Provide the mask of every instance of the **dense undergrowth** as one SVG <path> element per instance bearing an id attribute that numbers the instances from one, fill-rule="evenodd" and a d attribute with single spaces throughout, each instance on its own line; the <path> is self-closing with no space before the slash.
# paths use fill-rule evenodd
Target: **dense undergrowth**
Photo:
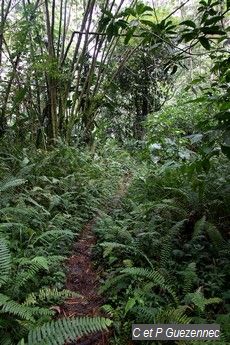
<path id="1" fill-rule="evenodd" d="M 141 158 L 138 175 L 134 176 L 126 196 L 122 198 L 117 208 L 104 214 L 94 227 L 99 240 L 95 252 L 101 255 L 100 265 L 106 268 L 101 290 L 107 297 L 107 302 L 103 308 L 114 319 L 114 337 L 111 344 L 126 344 L 130 341 L 131 323 L 216 323 L 221 325 L 221 339 L 217 344 L 226 345 L 230 340 L 230 297 L 229 282 L 230 278 L 229 265 L 230 253 L 229 234 L 230 218 L 229 214 L 230 196 L 230 171 L 229 160 L 221 154 L 213 132 L 207 127 L 207 133 L 199 134 L 199 121 L 202 117 L 198 109 L 192 120 L 185 104 L 182 109 L 170 107 L 149 121 L 149 140 L 147 148 L 139 151 Z M 189 341 L 189 344 L 203 344 L 204 341 Z M 174 343 L 185 344 L 182 340 Z"/>
<path id="2" fill-rule="evenodd" d="M 105 329 L 113 323 L 111 345 L 131 344 L 131 323 L 217 323 L 221 325 L 221 340 L 215 343 L 222 345 L 230 344 L 229 230 L 230 224 L 230 113 L 229 0 L 165 1 L 78 1 L 58 0 L 14 1 L 2 1 L 0 32 L 0 105 L 0 345 L 64 345 L 82 335 Z M 107 300 L 103 308 L 109 318 L 61 318 L 58 314 L 61 302 L 75 294 L 64 289 L 66 279 L 65 262 L 86 223 L 96 216 L 97 220 L 94 229 L 99 241 L 94 249 L 95 264 L 102 267 L 101 290 Z M 189 341 L 191 345 L 204 344 L 197 341 Z"/>
<path id="3" fill-rule="evenodd" d="M 108 299 L 103 309 L 113 322 L 113 334 L 110 344 L 126 344 L 130 341 L 131 323 L 217 323 L 221 325 L 222 337 L 218 344 L 225 345 L 230 340 L 229 243 L 230 168 L 228 159 L 219 152 L 218 146 L 205 135 L 197 133 L 198 128 L 188 121 L 178 121 L 179 111 L 166 121 L 162 121 L 161 115 L 167 119 L 167 110 L 148 121 L 148 139 L 143 147 L 135 151 L 129 147 L 130 154 L 116 145 L 115 141 L 110 141 L 94 153 L 61 144 L 49 151 L 1 147 L 0 183 L 0 266 L 1 270 L 0 285 L 0 344 L 29 344 L 62 344 L 82 334 L 104 329 L 112 323 L 109 319 L 101 318 L 56 319 L 56 305 L 75 293 L 64 289 L 66 276 L 65 261 L 71 250 L 72 242 L 76 241 L 84 224 L 97 215 L 98 219 L 94 229 L 99 242 L 94 249 L 96 263 L 103 268 L 101 291 Z M 130 187 L 124 196 L 125 188 L 120 181 L 126 181 Z M 185 124 L 192 128 L 189 136 Z M 194 345 L 203 343 L 192 340 Z M 174 131 L 169 130 L 173 125 Z"/>
<path id="4" fill-rule="evenodd" d="M 100 240 L 97 250 L 103 253 L 103 260 L 101 264 L 106 267 L 105 281 L 101 288 L 108 298 L 108 304 L 104 306 L 105 310 L 116 320 L 114 344 L 127 343 L 130 338 L 131 323 L 220 323 L 223 337 L 221 344 L 227 344 L 230 338 L 229 299 L 229 243 L 227 239 L 230 221 L 229 214 L 230 195 L 229 182 L 229 165 L 224 158 L 220 168 L 219 162 L 213 162 L 212 167 L 208 173 L 199 174 L 191 169 L 190 164 L 182 164 L 178 167 L 167 167 L 163 171 L 152 168 L 134 180 L 129 189 L 129 193 L 122 201 L 118 210 L 104 216 L 97 224 L 96 232 Z"/>
<path id="5" fill-rule="evenodd" d="M 32 345 L 39 344 L 63 344 L 67 338 L 74 339 L 83 332 L 87 333 L 108 326 L 109 321 L 102 318 L 73 321 L 53 325 L 49 323 L 55 316 L 55 310 L 52 306 L 59 304 L 67 297 L 75 295 L 71 292 L 63 289 L 65 282 L 65 269 L 64 262 L 70 252 L 73 241 L 76 241 L 83 225 L 96 214 L 99 208 L 103 208 L 115 192 L 120 178 L 129 164 L 128 155 L 120 151 L 107 147 L 100 157 L 65 145 L 61 145 L 49 153 L 45 151 L 14 148 L 10 150 L 2 146 L 1 155 L 0 176 L 1 180 L 0 189 L 0 266 L 1 270 L 0 285 L 0 344 L 16 344 L 22 339 L 20 344 L 28 343 Z M 115 160 L 114 155 L 120 158 Z M 42 330 L 38 328 L 43 325 Z"/>

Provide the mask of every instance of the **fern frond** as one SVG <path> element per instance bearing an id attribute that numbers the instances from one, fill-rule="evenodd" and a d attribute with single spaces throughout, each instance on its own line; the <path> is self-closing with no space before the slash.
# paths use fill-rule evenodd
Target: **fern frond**
<path id="1" fill-rule="evenodd" d="M 28 181 L 24 179 L 22 179 L 12 178 L 12 179 L 8 181 L 4 181 L 6 182 L 0 184 L 0 192 L 4 192 L 9 189 L 14 188 L 26 183 Z"/>
<path id="2" fill-rule="evenodd" d="M 34 321 L 33 312 L 33 308 L 24 306 L 20 304 L 15 301 L 10 299 L 9 297 L 5 295 L 0 293 L 0 301 L 1 313 L 9 313 L 20 317 L 23 319 L 29 320 L 30 321 Z"/>
<path id="3" fill-rule="evenodd" d="M 183 228 L 185 223 L 187 220 L 188 219 L 183 219 L 183 220 L 176 222 L 169 230 L 166 236 L 162 238 L 162 247 L 160 255 L 160 264 L 161 268 L 165 268 L 167 267 L 171 257 L 172 253 L 172 244 L 175 237 L 179 231 Z"/>
<path id="4" fill-rule="evenodd" d="M 183 290 L 184 295 L 185 295 L 190 292 L 192 287 L 194 283 L 197 279 L 198 278 L 196 272 L 196 264 L 193 262 L 192 261 L 182 273 L 184 277 Z"/>
<path id="5" fill-rule="evenodd" d="M 4 329 L 4 332 L 0 332 L 0 345 L 14 345 L 14 343 L 10 335 L 11 334 L 6 333 Z"/>
<path id="6" fill-rule="evenodd" d="M 33 220 L 33 217 L 37 217 L 41 218 L 42 214 L 41 211 L 39 214 L 38 212 L 35 208 L 31 207 L 5 207 L 0 209 L 0 213 L 1 213 L 4 215 L 12 215 L 18 217 L 24 216 L 24 220 L 31 220 L 31 217 Z"/>
<path id="7" fill-rule="evenodd" d="M 128 245 L 127 247 L 127 245 L 115 242 L 104 242 L 100 244 L 100 246 L 105 247 L 104 253 L 104 257 L 108 256 L 114 248 L 115 249 L 123 249 L 127 251 L 127 250 L 129 251 L 130 249 Z"/>
<path id="8" fill-rule="evenodd" d="M 186 306 L 180 306 L 177 308 L 170 307 L 162 310 L 156 315 L 155 319 L 155 323 L 164 323 L 169 324 L 173 323 L 178 324 L 189 324 L 193 320 L 185 315 Z"/>
<path id="9" fill-rule="evenodd" d="M 29 261 L 31 262 L 26 264 L 29 266 L 25 271 L 25 269 L 18 273 L 16 277 L 14 286 L 14 290 L 17 291 L 23 286 L 24 286 L 27 281 L 33 279 L 40 270 L 44 270 L 48 271 L 48 263 L 46 258 L 41 256 L 40 257 L 36 257 Z"/>
<path id="10" fill-rule="evenodd" d="M 27 226 L 25 224 L 17 222 L 4 222 L 0 224 L 0 231 L 11 228 L 17 229 L 17 228 L 21 229 L 25 228 L 26 230 Z"/>
<path id="11" fill-rule="evenodd" d="M 35 200 L 29 196 L 22 194 L 22 196 L 24 196 L 26 201 L 30 202 L 31 204 L 35 206 L 39 209 L 40 208 L 43 212 L 45 214 L 49 216 L 50 216 L 50 212 L 46 210 L 46 208 L 40 204 Z"/>
<path id="12" fill-rule="evenodd" d="M 181 207 L 176 206 L 165 203 L 158 203 L 160 204 L 155 204 L 155 208 L 161 211 L 163 211 L 165 210 L 175 214 L 181 217 L 182 218 L 186 218 L 187 214 L 187 211 L 185 210 Z"/>
<path id="13" fill-rule="evenodd" d="M 99 331 L 106 330 L 112 324 L 111 320 L 105 318 L 99 317 L 92 318 L 86 317 L 81 317 L 74 319 L 60 319 L 56 321 L 52 321 L 43 325 L 43 326 L 30 331 L 28 335 L 28 345 L 63 345 L 67 342 L 71 341 L 76 340 L 77 337 L 81 337 L 88 334 Z"/>
<path id="14" fill-rule="evenodd" d="M 75 292 L 68 290 L 64 289 L 60 291 L 59 291 L 55 288 L 53 289 L 47 288 L 43 288 L 39 290 L 38 294 L 32 293 L 28 295 L 24 303 L 23 304 L 28 306 L 30 305 L 34 305 L 39 302 L 48 302 L 51 300 L 56 302 L 60 302 L 60 300 L 61 300 L 73 297 L 81 297 L 81 295 Z"/>
<path id="15" fill-rule="evenodd" d="M 38 295 L 38 299 L 41 301 L 49 300 L 50 298 L 58 300 L 64 298 L 77 297 L 81 297 L 81 295 L 75 292 L 65 289 L 59 291 L 56 289 L 52 289 L 44 288 L 40 290 Z"/>
<path id="16" fill-rule="evenodd" d="M 58 239 L 62 238 L 66 238 L 70 240 L 71 240 L 74 238 L 75 234 L 70 230 L 63 230 L 55 229 L 53 230 L 49 230 L 45 232 L 36 238 L 33 242 L 33 244 L 34 244 L 40 241 L 43 242 L 51 242 L 55 239 L 54 238 Z"/>
<path id="17" fill-rule="evenodd" d="M 114 311 L 114 309 L 111 305 L 107 304 L 105 306 L 104 304 L 101 308 L 103 311 L 111 317 L 113 317 Z"/>
<path id="18" fill-rule="evenodd" d="M 149 307 L 145 306 L 136 306 L 133 308 L 133 312 L 137 315 L 135 315 L 135 318 L 140 320 L 143 323 L 152 323 L 155 321 L 155 317 L 159 311 L 158 308 Z"/>
<path id="19" fill-rule="evenodd" d="M 126 243 L 130 245 L 134 244 L 133 243 L 133 239 L 132 236 L 129 231 L 125 228 L 121 227 L 123 228 L 119 228 L 117 234 L 118 239 L 124 243 Z"/>
<path id="20" fill-rule="evenodd" d="M 164 190 L 168 190 L 173 192 L 174 195 L 174 193 L 179 195 L 180 196 L 187 202 L 189 202 L 190 195 L 189 192 L 178 188 L 172 187 L 164 187 Z"/>
<path id="21" fill-rule="evenodd" d="M 133 267 L 129 267 L 131 268 L 126 268 L 121 271 L 121 273 L 123 273 L 134 276 L 142 277 L 152 281 L 153 282 L 159 285 L 164 285 L 165 281 L 164 277 L 158 272 L 156 271 L 143 268 Z"/>
<path id="22" fill-rule="evenodd" d="M 213 244 L 217 249 L 220 248 L 224 241 L 222 236 L 221 234 L 216 227 L 212 224 L 208 222 L 206 222 L 206 231 L 208 235 L 209 238 Z"/>
<path id="23" fill-rule="evenodd" d="M 218 304 L 222 302 L 222 299 L 217 297 L 213 297 L 213 298 L 206 299 L 205 301 L 205 305 L 216 304 Z"/>
<path id="24" fill-rule="evenodd" d="M 105 257 L 109 255 L 112 251 L 114 249 L 123 249 L 124 251 L 129 253 L 133 255 L 138 254 L 142 256 L 148 263 L 151 268 L 153 268 L 153 266 L 150 260 L 149 259 L 143 252 L 133 245 L 131 246 L 115 242 L 104 242 L 100 244 L 100 246 L 105 247 L 103 256 Z"/>
<path id="25" fill-rule="evenodd" d="M 192 303 L 202 312 L 205 310 L 206 305 L 215 304 L 221 303 L 222 301 L 221 299 L 217 297 L 206 299 L 203 294 L 200 290 L 198 290 L 193 293 L 188 293 L 185 297 L 185 301 Z"/>
<path id="26" fill-rule="evenodd" d="M 9 249 L 5 240 L 1 238 L 0 239 L 0 279 L 0 288 L 8 279 L 11 266 L 11 257 Z"/>
<path id="27" fill-rule="evenodd" d="M 204 231 L 206 232 L 208 236 L 212 243 L 217 249 L 221 247 L 221 246 L 224 242 L 223 238 L 221 234 L 216 227 L 216 226 L 207 221 L 205 216 L 204 216 L 199 220 L 197 221 L 194 227 L 193 237 L 191 238 L 194 240 L 196 238 Z"/>
<path id="28" fill-rule="evenodd" d="M 106 292 L 107 291 L 113 286 L 121 282 L 122 281 L 123 283 L 126 276 L 127 278 L 127 275 L 125 274 L 119 274 L 121 275 L 114 276 L 110 278 L 108 278 L 104 284 L 100 287 L 99 292 L 102 293 Z"/>
<path id="29" fill-rule="evenodd" d="M 194 240 L 198 237 L 199 237 L 201 233 L 205 230 L 206 218 L 206 216 L 203 216 L 202 218 L 198 220 L 195 224 L 193 233 L 192 238 L 192 240 Z"/>
<path id="30" fill-rule="evenodd" d="M 147 269 L 135 267 L 130 267 L 132 268 L 126 268 L 121 271 L 121 273 L 126 274 L 133 276 L 143 277 L 144 278 L 149 280 L 155 284 L 156 285 L 158 285 L 165 290 L 168 291 L 175 301 L 177 301 L 177 297 L 176 294 L 171 286 L 168 286 L 165 282 L 165 278 L 158 272 L 152 269 Z"/>
<path id="31" fill-rule="evenodd" d="M 170 262 L 170 258 L 172 254 L 172 236 L 170 235 L 166 235 L 166 236 L 162 238 L 162 248 L 160 254 L 160 267 L 162 268 L 166 268 L 169 262 Z"/>

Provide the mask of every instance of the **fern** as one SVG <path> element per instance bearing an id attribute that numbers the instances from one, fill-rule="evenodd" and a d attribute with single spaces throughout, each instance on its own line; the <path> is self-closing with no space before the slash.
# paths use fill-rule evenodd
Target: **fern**
<path id="1" fill-rule="evenodd" d="M 54 314 L 51 310 L 44 308 L 35 307 L 31 307 L 25 306 L 11 299 L 7 296 L 1 293 L 0 294 L 0 301 L 1 313 L 7 313 L 15 315 L 25 320 L 31 321 L 33 322 L 35 321 L 34 316 L 37 315 L 50 316 Z"/>
<path id="2" fill-rule="evenodd" d="M 56 321 L 52 321 L 43 325 L 43 326 L 30 331 L 28 335 L 28 345 L 63 345 L 67 342 L 73 341 L 78 337 L 89 334 L 95 332 L 105 330 L 112 324 L 111 320 L 101 317 L 90 318 L 88 317 L 80 317 L 75 319 L 60 319 Z"/>
<path id="3" fill-rule="evenodd" d="M 186 218 L 187 212 L 186 210 L 185 210 L 181 207 L 176 206 L 165 203 L 158 203 L 160 204 L 155 204 L 155 208 L 161 211 L 165 211 L 163 210 L 169 211 L 169 212 L 177 215 L 181 217 L 182 218 Z"/>
<path id="4" fill-rule="evenodd" d="M 190 193 L 188 191 L 173 187 L 164 187 L 164 190 L 167 190 L 179 195 L 180 196 L 187 202 L 191 201 L 190 200 Z"/>
<path id="5" fill-rule="evenodd" d="M 50 216 L 50 214 L 46 209 L 45 207 L 44 207 L 35 200 L 29 196 L 22 194 L 20 195 L 25 198 L 24 199 L 24 200 L 29 202 L 33 205 L 37 207 L 37 208 L 42 210 L 44 214 L 47 214 L 45 215 Z"/>
<path id="6" fill-rule="evenodd" d="M 115 309 L 114 311 L 114 309 L 111 305 L 107 304 L 105 306 L 104 304 L 101 308 L 105 313 L 111 317 L 113 317 Z"/>
<path id="7" fill-rule="evenodd" d="M 175 224 L 171 228 L 166 236 L 162 238 L 162 243 L 161 247 L 162 247 L 160 255 L 160 262 L 161 268 L 165 268 L 167 267 L 171 257 L 172 253 L 173 240 L 174 240 L 178 232 L 183 228 L 185 223 L 187 219 L 183 219 Z"/>
<path id="8" fill-rule="evenodd" d="M 103 293 L 107 291 L 113 286 L 121 282 L 122 281 L 123 283 L 126 276 L 127 278 L 127 275 L 125 274 L 121 274 L 116 276 L 111 277 L 108 279 L 107 280 L 100 288 L 99 290 L 101 294 L 102 293 Z"/>
<path id="9" fill-rule="evenodd" d="M 75 292 L 64 289 L 65 290 L 58 291 L 57 289 L 43 288 L 39 290 L 38 293 L 32 293 L 28 295 L 24 303 L 22 304 L 27 305 L 35 305 L 36 303 L 43 302 L 48 302 L 51 300 L 56 302 L 60 302 L 60 300 L 61 300 L 73 297 L 81 297 L 81 295 Z"/>
<path id="10" fill-rule="evenodd" d="M 13 230 L 17 229 L 18 227 L 20 230 L 24 228 L 25 230 L 27 227 L 26 225 L 22 223 L 12 222 L 2 222 L 4 223 L 0 223 L 0 231 L 4 230 L 2 231 L 4 232 L 6 228 L 7 230 L 13 228 Z"/>
<path id="11" fill-rule="evenodd" d="M 198 237 L 199 237 L 201 233 L 205 230 L 206 218 L 204 215 L 202 218 L 198 220 L 195 224 L 193 233 L 192 240 L 194 240 Z"/>
<path id="12" fill-rule="evenodd" d="M 0 280 L 0 288 L 9 278 L 9 274 L 11 266 L 11 259 L 10 252 L 7 245 L 5 240 L 1 238 L 0 239 L 0 273 L 1 271 Z"/>
<path id="13" fill-rule="evenodd" d="M 43 242 L 51 242 L 55 239 L 67 238 L 67 239 L 71 240 L 74 238 L 75 234 L 70 230 L 64 229 L 66 230 L 53 229 L 55 230 L 49 230 L 45 232 L 36 238 L 33 242 L 33 244 L 34 244 L 40 241 Z"/>
<path id="14" fill-rule="evenodd" d="M 205 216 L 204 216 L 199 220 L 197 221 L 194 227 L 194 230 L 192 240 L 196 239 L 201 233 L 205 231 L 207 234 L 210 240 L 216 249 L 220 248 L 224 241 L 222 236 L 216 227 L 216 226 L 207 221 Z"/>
<path id="15" fill-rule="evenodd" d="M 0 330 L 0 345 L 15 345 L 12 339 L 11 335 L 5 332 L 4 331 L 4 335 Z"/>
<path id="16" fill-rule="evenodd" d="M 134 246 L 130 246 L 123 244 L 115 242 L 104 242 L 100 244 L 100 246 L 105 247 L 104 253 L 104 257 L 108 256 L 112 251 L 114 249 L 122 249 L 126 252 L 133 254 L 131 255 L 136 255 L 138 254 L 142 256 L 148 263 L 151 268 L 154 267 L 149 259 L 143 252 L 133 245 Z"/>
<path id="17" fill-rule="evenodd" d="M 161 310 L 155 317 L 155 323 L 163 323 L 168 324 L 172 323 L 179 324 L 187 324 L 191 323 L 192 319 L 188 317 L 187 316 L 185 313 L 187 307 L 181 306 L 180 306 L 177 308 L 169 307 Z"/>
<path id="18" fill-rule="evenodd" d="M 135 312 L 135 317 L 137 320 L 141 320 L 142 323 L 153 323 L 155 320 L 155 316 L 156 316 L 158 312 L 158 308 L 149 307 L 145 306 L 135 306 L 133 309 L 134 314 Z"/>
<path id="19" fill-rule="evenodd" d="M 221 248 L 221 247 L 224 242 L 222 235 L 220 233 L 216 227 L 212 224 L 208 222 L 206 222 L 206 231 L 209 237 L 209 238 L 213 244 L 216 249 Z"/>
<path id="20" fill-rule="evenodd" d="M 218 304 L 222 302 L 222 300 L 221 299 L 216 297 L 212 298 L 206 299 L 203 294 L 200 290 L 195 291 L 197 292 L 187 294 L 185 297 L 185 301 L 189 302 L 193 304 L 202 312 L 204 312 L 206 305 L 214 304 Z"/>
<path id="21" fill-rule="evenodd" d="M 7 181 L 4 182 L 0 184 L 0 192 L 4 192 L 8 190 L 9 189 L 17 187 L 23 185 L 21 184 L 25 184 L 27 181 L 25 179 L 21 179 L 13 178 L 11 180 Z"/>
<path id="22" fill-rule="evenodd" d="M 180 273 L 184 276 L 183 290 L 183 294 L 185 295 L 190 292 L 195 281 L 197 281 L 198 278 L 196 272 L 196 264 L 193 262 L 189 264 L 183 272 Z"/>
<path id="23" fill-rule="evenodd" d="M 26 270 L 24 269 L 20 272 L 17 275 L 14 284 L 14 290 L 17 291 L 23 286 L 30 280 L 34 278 L 39 271 L 42 270 L 48 271 L 48 262 L 46 258 L 41 256 L 42 257 L 34 257 L 29 263 L 27 258 L 25 261 L 23 259 L 22 263 L 23 265 L 23 261 L 29 266 Z"/>
<path id="24" fill-rule="evenodd" d="M 141 268 L 136 267 L 132 267 L 130 268 L 126 268 L 121 271 L 121 273 L 124 273 L 129 275 L 142 277 L 152 281 L 157 284 L 162 286 L 165 284 L 165 280 L 164 278 L 159 272 L 152 270 Z"/>
<path id="25" fill-rule="evenodd" d="M 158 285 L 165 290 L 169 292 L 172 297 L 173 297 L 176 302 L 177 300 L 177 298 L 175 293 L 171 286 L 168 286 L 165 282 L 165 278 L 158 272 L 154 270 L 152 270 L 141 268 L 133 267 L 131 268 L 126 268 L 121 271 L 121 273 L 126 274 L 133 276 L 142 277 L 149 280 L 155 284 L 156 285 Z"/>

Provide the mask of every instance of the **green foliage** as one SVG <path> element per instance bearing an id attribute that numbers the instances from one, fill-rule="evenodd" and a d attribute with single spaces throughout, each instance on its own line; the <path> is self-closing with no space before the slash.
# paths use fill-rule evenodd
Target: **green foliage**
<path id="1" fill-rule="evenodd" d="M 64 260 L 70 253 L 72 243 L 77 239 L 84 223 L 98 215 L 95 230 L 98 240 L 93 252 L 98 265 L 103 266 L 101 291 L 107 299 L 103 309 L 114 319 L 114 344 L 126 344 L 130 342 L 130 323 L 221 323 L 223 336 L 219 344 L 227 344 L 229 339 L 229 237 L 230 171 L 229 167 L 230 147 L 230 95 L 229 91 L 230 73 L 228 13 L 230 6 L 229 1 L 201 0 L 194 10 L 187 1 L 174 11 L 169 4 L 152 7 L 138 1 L 126 8 L 116 2 L 101 4 L 101 14 L 97 2 L 80 3 L 80 13 L 84 12 L 82 23 L 72 16 L 72 2 L 46 2 L 44 7 L 24 2 L 3 7 L 1 33 L 3 37 L 0 56 L 4 77 L 1 84 L 0 143 L 1 148 L 0 179 L 0 344 L 8 345 L 63 344 L 85 334 L 106 329 L 112 322 L 105 318 L 53 319 L 55 314 L 53 306 L 76 294 L 64 289 L 65 277 Z M 78 143 L 79 148 L 64 145 L 62 140 Z M 72 33 L 72 24 L 75 20 L 81 31 Z M 125 192 L 131 176 L 133 180 L 125 197 Z M 87 150 L 79 146 L 81 142 L 90 146 Z M 99 32 L 93 34 L 88 32 L 91 27 Z M 35 149 L 34 142 L 45 150 Z M 123 185 L 117 185 L 123 174 Z M 74 48 L 75 35 L 79 35 Z M 124 149 L 125 145 L 134 158 Z M 54 146 L 50 152 L 45 149 Z M 85 44 L 81 44 L 83 34 Z"/>
<path id="2" fill-rule="evenodd" d="M 226 294 L 229 277 L 229 242 L 228 238 L 229 214 L 228 206 L 230 201 L 229 187 L 229 163 L 223 156 L 210 158 L 210 168 L 206 171 L 199 165 L 201 159 L 199 155 L 192 159 L 182 160 L 174 155 L 173 163 L 171 157 L 164 153 L 164 161 L 154 164 L 149 161 L 148 167 L 141 164 L 143 169 L 138 168 L 138 173 L 129 188 L 128 194 L 120 202 L 119 208 L 102 217 L 98 221 L 95 229 L 100 244 L 96 249 L 101 255 L 100 265 L 106 267 L 105 278 L 101 290 L 107 297 L 107 309 L 114 319 L 115 339 L 124 343 L 128 341 L 130 325 L 134 322 L 143 323 L 188 323 L 205 322 L 210 323 L 217 322 L 219 315 L 227 315 L 229 311 L 229 299 Z M 150 133 L 160 137 L 157 127 L 152 127 Z M 197 121 L 201 120 L 201 115 L 197 114 Z M 172 131 L 173 135 L 178 139 L 178 134 Z M 171 121 L 178 121 L 172 117 Z M 227 331 L 223 335 L 224 340 Z"/>
<path id="3" fill-rule="evenodd" d="M 56 344 L 63 345 L 67 342 L 74 340 L 78 337 L 89 334 L 95 332 L 108 329 L 106 328 L 111 325 L 111 320 L 99 317 L 92 318 L 84 317 L 80 317 L 76 319 L 72 318 L 68 319 L 61 319 L 45 324 L 41 327 L 30 331 L 28 335 L 28 345 L 54 345 Z"/>
<path id="4" fill-rule="evenodd" d="M 0 286 L 5 283 L 8 278 L 11 265 L 10 258 L 10 254 L 6 241 L 0 238 L 0 269 L 1 273 L 0 282 Z"/>
<path id="5" fill-rule="evenodd" d="M 75 148 L 62 145 L 50 152 L 19 150 L 11 154 L 4 146 L 1 154 L 2 160 L 0 167 L 1 184 L 0 217 L 0 268 L 1 272 L 0 285 L 1 292 L 0 297 L 0 338 L 4 344 L 15 344 L 23 337 L 26 344 L 28 332 L 30 336 L 29 344 L 40 344 L 57 343 L 64 344 L 66 340 L 97 330 L 105 329 L 109 324 L 109 320 L 101 318 L 92 319 L 61 320 L 51 323 L 55 313 L 51 306 L 61 303 L 67 298 L 79 295 L 63 288 L 65 281 L 65 269 L 63 261 L 70 252 L 73 240 L 77 237 L 85 222 L 95 215 L 98 210 L 116 188 L 120 176 L 127 168 L 129 159 L 128 155 L 121 157 L 114 147 L 113 159 L 118 157 L 114 163 L 104 151 L 104 157 L 98 156 L 94 159 L 90 153 L 81 152 Z M 50 331 L 55 333 L 50 339 Z"/>

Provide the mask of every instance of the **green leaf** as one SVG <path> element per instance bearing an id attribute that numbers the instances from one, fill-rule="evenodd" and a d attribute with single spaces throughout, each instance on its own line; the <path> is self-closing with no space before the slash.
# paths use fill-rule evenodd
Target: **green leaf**
<path id="1" fill-rule="evenodd" d="M 30 330 L 28 336 L 28 345 L 62 345 L 66 344 L 66 341 L 76 340 L 77 338 L 87 334 L 94 333 L 99 331 L 106 330 L 112 324 L 111 320 L 100 317 L 80 317 L 76 318 L 64 318 L 49 322 Z"/>
<path id="2" fill-rule="evenodd" d="M 224 154 L 230 159 L 230 146 L 221 145 L 221 149 Z"/>
<path id="3" fill-rule="evenodd" d="M 8 190 L 8 189 L 16 187 L 26 183 L 27 181 L 24 179 L 12 179 L 0 185 L 0 192 L 2 192 Z"/>
<path id="4" fill-rule="evenodd" d="M 9 274 L 11 266 L 11 258 L 9 249 L 5 240 L 1 238 L 0 241 L 0 269 L 1 273 L 0 278 L 0 288 L 3 283 L 5 283 L 9 278 Z"/>
<path id="5" fill-rule="evenodd" d="M 198 33 L 197 29 L 194 29 L 192 32 L 186 33 L 182 35 L 182 38 L 186 43 L 197 37 Z"/>
<path id="6" fill-rule="evenodd" d="M 176 65 L 174 65 L 172 71 L 171 70 L 171 75 L 175 74 L 178 68 L 178 66 Z"/>
<path id="7" fill-rule="evenodd" d="M 215 16 L 206 20 L 205 23 L 205 25 L 208 25 L 215 24 L 222 19 L 223 19 L 223 15 L 217 15 L 219 16 Z"/>
<path id="8" fill-rule="evenodd" d="M 109 17 L 103 17 L 105 18 L 101 18 L 99 22 L 99 24 L 98 31 L 101 32 L 105 29 L 111 20 L 111 18 Z"/>
<path id="9" fill-rule="evenodd" d="M 140 3 L 136 5 L 136 11 L 137 15 L 140 15 L 144 13 L 145 12 L 154 10 L 149 6 L 144 5 L 146 4 Z"/>
<path id="10" fill-rule="evenodd" d="M 222 30 L 221 30 L 219 26 L 214 26 L 210 27 L 204 27 L 200 28 L 201 32 L 205 33 L 203 34 L 216 35 L 214 34 L 221 35 L 225 35 L 225 32 Z"/>
<path id="11" fill-rule="evenodd" d="M 111 22 L 108 26 L 106 31 L 108 39 L 109 43 L 110 42 L 112 38 L 117 36 L 118 34 L 119 26 L 115 25 L 117 24 L 113 22 Z"/>
<path id="12" fill-rule="evenodd" d="M 128 23 L 128 22 L 122 19 L 118 19 L 120 20 L 116 21 L 116 25 L 120 27 L 121 28 L 125 29 L 127 27 Z"/>
<path id="13" fill-rule="evenodd" d="M 199 37 L 199 41 L 203 47 L 207 50 L 211 50 L 209 49 L 211 48 L 209 40 L 204 36 L 200 36 L 202 37 Z"/>
<path id="14" fill-rule="evenodd" d="M 196 28 L 196 24 L 192 21 L 191 20 L 187 20 L 182 22 L 178 25 L 183 25 L 188 26 L 194 28 Z"/>
<path id="15" fill-rule="evenodd" d="M 129 29 L 126 34 L 126 36 L 124 40 L 124 44 L 127 45 L 132 37 L 136 29 L 134 26 L 133 28 Z"/>
<path id="16" fill-rule="evenodd" d="M 129 298 L 126 304 L 125 309 L 125 315 L 126 315 L 128 311 L 132 309 L 136 302 L 136 298 Z"/>

